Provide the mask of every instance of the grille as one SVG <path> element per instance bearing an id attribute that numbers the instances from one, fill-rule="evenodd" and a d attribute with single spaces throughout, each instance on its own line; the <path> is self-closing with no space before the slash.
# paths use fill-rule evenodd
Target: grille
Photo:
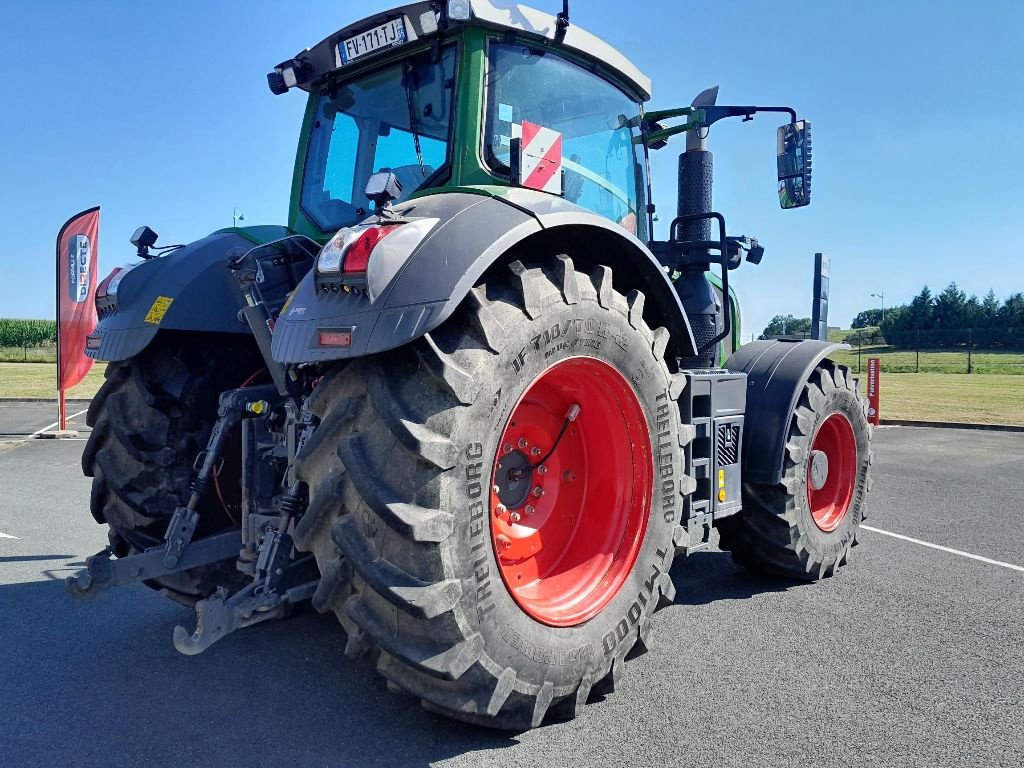
<path id="1" fill-rule="evenodd" d="M 716 444 L 717 462 L 718 466 L 737 464 L 740 438 L 740 428 L 739 424 L 726 424 L 718 427 L 716 439 Z"/>
<path id="2" fill-rule="evenodd" d="M 699 350 L 711 340 L 716 334 L 714 315 L 691 315 L 689 317 L 696 347 Z M 717 345 L 704 350 L 695 357 L 682 358 L 682 364 L 684 368 L 709 368 L 714 366 L 717 361 Z"/>

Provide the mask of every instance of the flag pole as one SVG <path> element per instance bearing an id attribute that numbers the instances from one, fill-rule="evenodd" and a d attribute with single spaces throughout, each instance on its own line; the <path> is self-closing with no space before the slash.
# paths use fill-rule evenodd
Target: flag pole
<path id="1" fill-rule="evenodd" d="M 60 241 L 64 231 L 63 226 L 59 235 L 58 233 L 55 266 L 55 311 L 56 333 L 56 380 L 58 400 L 58 431 L 66 431 L 66 414 L 65 393 L 62 385 L 61 356 L 61 289 L 62 285 L 61 276 L 61 268 L 62 260 L 60 246 Z"/>

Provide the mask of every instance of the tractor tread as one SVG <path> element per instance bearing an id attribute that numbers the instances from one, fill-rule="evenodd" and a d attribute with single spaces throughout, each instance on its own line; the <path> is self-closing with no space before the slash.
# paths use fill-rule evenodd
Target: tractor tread
<path id="1" fill-rule="evenodd" d="M 310 486 L 311 504 L 296 532 L 296 545 L 315 553 L 323 571 L 321 585 L 313 602 L 318 611 L 336 613 L 350 639 L 347 653 L 368 655 L 391 689 L 413 695 L 428 710 L 476 724 L 518 730 L 536 726 L 550 716 L 577 716 L 600 680 L 619 680 L 627 653 L 645 649 L 650 636 L 650 618 L 631 630 L 616 656 L 599 663 L 584 681 L 560 688 L 549 682 L 531 683 L 488 655 L 482 638 L 462 616 L 463 582 L 451 578 L 453 550 L 445 542 L 457 524 L 438 496 L 441 479 L 458 463 L 452 436 L 462 407 L 476 401 L 480 386 L 472 374 L 506 346 L 504 328 L 527 317 L 536 318 L 556 303 L 571 304 L 586 300 L 622 315 L 640 332 L 653 358 L 664 350 L 668 332 L 650 330 L 642 320 L 644 297 L 634 290 L 628 298 L 613 290 L 611 269 L 599 266 L 589 274 L 577 272 L 570 257 L 560 256 L 544 269 L 513 261 L 508 267 L 512 279 L 478 284 L 458 312 L 461 323 L 447 323 L 409 345 L 377 356 L 357 359 L 327 374 L 311 400 L 321 421 L 313 439 L 334 445 L 334 451 L 308 445 L 298 459 L 297 475 L 319 482 Z M 671 551 L 664 571 L 652 586 L 653 605 L 670 603 L 675 591 L 668 573 Z M 672 397 L 681 395 L 686 380 L 670 379 Z M 333 415 L 344 408 L 348 421 Z M 691 489 L 691 483 L 680 483 L 684 493 Z"/>
<path id="2" fill-rule="evenodd" d="M 784 451 L 782 479 L 775 485 L 764 485 L 745 482 L 743 486 L 743 512 L 718 522 L 721 549 L 731 552 L 733 559 L 737 564 L 778 577 L 812 581 L 834 576 L 849 560 L 850 544 L 838 555 L 816 555 L 800 527 L 801 511 L 796 501 L 803 492 L 804 480 L 801 474 L 801 468 L 808 455 L 816 415 L 836 390 L 845 390 L 860 401 L 864 401 L 857 389 L 857 383 L 845 367 L 826 359 L 814 370 L 804 387 L 793 415 Z M 866 487 L 869 483 L 870 454 L 863 479 Z M 866 516 L 862 503 L 857 511 L 862 521 Z"/>

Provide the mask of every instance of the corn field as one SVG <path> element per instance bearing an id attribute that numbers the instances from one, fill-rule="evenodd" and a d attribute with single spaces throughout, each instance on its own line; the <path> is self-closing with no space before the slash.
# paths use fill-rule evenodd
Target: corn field
<path id="1" fill-rule="evenodd" d="M 0 361 L 28 361 L 51 362 L 55 361 L 57 331 L 56 322 L 52 320 L 37 320 L 0 318 Z"/>

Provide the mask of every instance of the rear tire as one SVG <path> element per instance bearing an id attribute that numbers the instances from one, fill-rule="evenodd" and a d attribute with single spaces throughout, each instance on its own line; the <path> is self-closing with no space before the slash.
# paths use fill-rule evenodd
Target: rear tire
<path id="1" fill-rule="evenodd" d="M 815 369 L 805 385 L 790 425 L 785 448 L 783 480 L 777 485 L 744 483 L 742 512 L 718 522 L 721 549 L 731 552 L 735 562 L 753 570 L 787 578 L 813 580 L 828 577 L 847 564 L 852 547 L 856 546 L 859 526 L 865 517 L 865 499 L 871 483 L 869 472 L 872 458 L 866 400 L 860 396 L 849 369 L 826 359 Z M 829 475 L 821 488 L 815 489 L 822 479 L 813 477 L 812 466 L 815 451 L 825 452 Z"/>
<path id="2" fill-rule="evenodd" d="M 647 648 L 654 609 L 675 595 L 669 572 L 684 493 L 692 492 L 693 482 L 682 473 L 680 447 L 692 434 L 680 426 L 677 401 L 686 379 L 670 373 L 662 357 L 669 336 L 664 328 L 652 332 L 642 320 L 643 296 L 635 291 L 628 299 L 612 290 L 610 269 L 600 266 L 591 277 L 576 274 L 570 259 L 561 256 L 552 269 L 527 269 L 515 261 L 510 284 L 500 279 L 475 287 L 459 312 L 442 327 L 410 345 L 379 356 L 358 359 L 327 375 L 308 403 L 322 421 L 298 458 L 298 473 L 310 488 L 310 506 L 296 529 L 296 545 L 314 552 L 323 576 L 313 606 L 335 612 L 348 634 L 348 655 L 369 654 L 391 688 L 415 695 L 426 708 L 450 717 L 492 727 L 519 730 L 538 726 L 548 713 L 575 717 L 593 690 L 610 690 L 619 681 L 626 654 Z M 495 502 L 488 490 L 498 461 L 508 454 L 499 440 L 529 386 L 568 359 L 579 365 L 612 366 L 642 409 L 641 441 L 650 478 L 640 510 L 645 525 L 620 587 L 612 593 L 594 593 L 593 616 L 561 627 L 534 618 L 504 584 L 509 572 L 496 553 Z M 596 438 L 597 409 L 592 407 L 578 418 L 579 435 L 559 445 Z M 563 472 L 549 471 L 544 479 L 552 496 L 561 499 Z M 637 475 L 630 466 L 619 468 L 625 477 Z"/>
<path id="3" fill-rule="evenodd" d="M 221 344 L 197 334 L 180 335 L 162 334 L 136 357 L 108 364 L 104 383 L 90 404 L 86 421 L 93 428 L 81 457 L 84 474 L 93 478 L 90 505 L 94 519 L 109 526 L 108 536 L 115 556 L 123 557 L 161 542 L 174 509 L 188 501 L 194 458 L 205 448 L 216 414 L 220 392 L 240 385 L 246 374 L 261 367 L 252 347 L 243 340 L 231 339 Z M 219 584 L 234 584 L 238 577 L 234 570 L 213 565 L 175 574 L 150 582 L 150 586 L 167 589 L 170 596 L 188 604 L 210 594 Z M 212 490 L 200 507 L 200 524 L 194 536 L 199 538 L 239 525 L 228 517 Z"/>

